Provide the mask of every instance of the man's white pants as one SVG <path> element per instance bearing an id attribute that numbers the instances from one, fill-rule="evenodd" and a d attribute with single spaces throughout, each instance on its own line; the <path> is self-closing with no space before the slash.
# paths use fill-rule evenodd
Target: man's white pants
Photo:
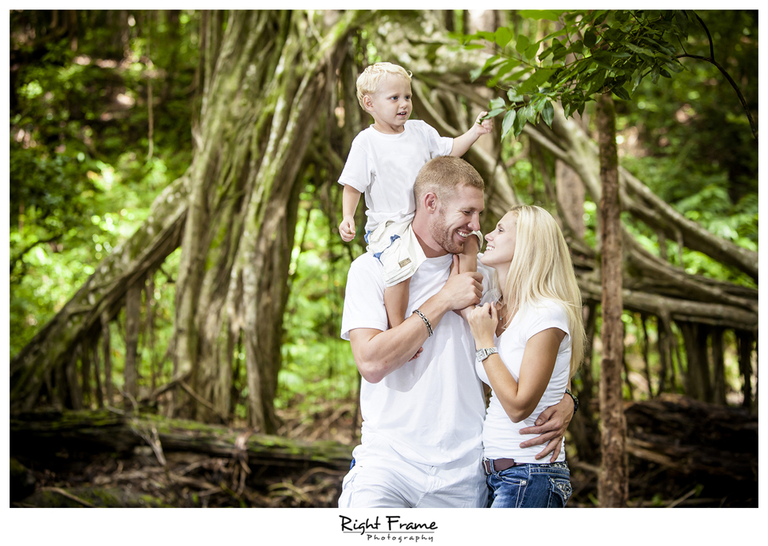
<path id="1" fill-rule="evenodd" d="M 355 464 L 343 481 L 343 489 L 338 503 L 340 508 L 469 508 L 486 507 L 488 498 L 485 476 L 481 463 L 482 450 L 479 449 L 462 460 L 445 465 L 433 466 L 407 461 L 383 442 L 371 442 L 382 445 L 358 446 L 354 451 Z"/>

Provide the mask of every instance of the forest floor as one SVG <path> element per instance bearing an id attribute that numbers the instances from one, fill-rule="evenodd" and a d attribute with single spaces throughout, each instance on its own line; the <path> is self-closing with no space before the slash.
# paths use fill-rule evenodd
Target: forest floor
<path id="1" fill-rule="evenodd" d="M 25 457 L 14 457 L 11 462 L 12 488 L 11 507 L 100 507 L 104 506 L 135 507 L 335 507 L 343 478 L 347 471 L 346 462 L 322 466 L 314 465 L 287 468 L 272 464 L 247 464 L 235 457 L 217 457 L 210 454 L 168 450 L 160 456 L 149 444 L 120 455 L 107 452 L 91 454 L 62 449 L 44 463 Z M 742 507 L 757 506 L 757 482 L 736 482 L 725 477 L 681 471 L 668 466 L 630 456 L 629 505 L 633 507 Z M 314 441 L 334 441 L 352 448 L 359 442 L 359 416 L 355 402 L 335 402 L 319 407 L 312 416 L 293 408 L 277 412 L 283 424 L 277 434 L 286 438 Z M 597 507 L 597 466 L 569 453 L 573 494 L 567 507 Z"/>

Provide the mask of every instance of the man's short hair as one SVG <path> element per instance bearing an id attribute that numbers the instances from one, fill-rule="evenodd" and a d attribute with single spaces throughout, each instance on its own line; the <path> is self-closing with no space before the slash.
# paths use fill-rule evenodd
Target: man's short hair
<path id="1" fill-rule="evenodd" d="M 366 95 L 372 95 L 376 93 L 381 79 L 389 75 L 399 76 L 411 81 L 412 73 L 406 70 L 402 67 L 388 62 L 380 62 L 369 66 L 361 73 L 357 80 L 357 98 L 361 108 L 365 109 L 362 98 Z"/>
<path id="2" fill-rule="evenodd" d="M 414 184 L 414 195 L 417 205 L 422 197 L 429 192 L 435 193 L 439 199 L 444 200 L 450 199 L 456 193 L 458 188 L 464 186 L 470 186 L 484 191 L 484 182 L 481 176 L 475 168 L 463 159 L 452 156 L 439 156 L 426 163 L 419 172 Z"/>

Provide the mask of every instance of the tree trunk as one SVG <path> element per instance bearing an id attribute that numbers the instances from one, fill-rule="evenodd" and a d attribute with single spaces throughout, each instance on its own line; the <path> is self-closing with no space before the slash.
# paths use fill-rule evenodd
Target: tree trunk
<path id="1" fill-rule="evenodd" d="M 680 321 L 679 325 L 683 336 L 687 358 L 687 367 L 685 377 L 686 395 L 696 400 L 707 402 L 712 402 L 712 391 L 710 377 L 708 353 L 707 348 L 708 328 L 704 325 Z"/>
<path id="2" fill-rule="evenodd" d="M 739 368 L 743 383 L 743 405 L 747 410 L 752 411 L 753 407 L 752 400 L 752 384 L 751 380 L 752 372 L 752 346 L 754 341 L 754 337 L 750 331 L 737 331 L 737 343 L 739 363 Z"/>
<path id="3" fill-rule="evenodd" d="M 199 125 L 194 133 L 198 149 L 189 172 L 189 208 L 183 242 L 176 297 L 176 373 L 191 374 L 190 388 L 223 414 L 229 410 L 233 347 L 239 331 L 244 330 L 250 423 L 263 432 L 273 433 L 277 425 L 273 407 L 280 361 L 283 315 L 288 293 L 286 282 L 295 229 L 301 178 L 297 176 L 315 124 L 327 113 L 319 107 L 327 97 L 345 50 L 346 36 L 365 12 L 348 12 L 334 22 L 334 14 L 276 11 L 231 12 L 222 35 L 220 22 L 214 16 L 204 23 L 207 40 L 204 55 L 204 91 Z M 187 399 L 179 401 L 180 414 L 201 420 L 214 420 L 216 412 Z M 319 41 L 309 37 L 320 31 Z"/>
<path id="4" fill-rule="evenodd" d="M 603 345 L 600 379 L 600 410 L 602 425 L 602 465 L 598 485 L 598 497 L 601 507 L 626 507 L 628 490 L 627 463 L 625 448 L 626 426 L 623 410 L 622 379 L 623 346 L 622 299 L 622 236 L 621 232 L 618 175 L 618 158 L 615 129 L 615 112 L 612 98 L 605 94 L 598 97 L 596 119 L 599 135 L 602 194 L 599 207 L 600 215 L 602 294 L 602 320 L 601 337 Z"/>
<path id="5" fill-rule="evenodd" d="M 207 13 L 203 24 L 201 66 L 201 110 L 193 132 L 197 150 L 188 172 L 157 197 L 146 223 L 127 241 L 115 249 L 79 291 L 11 362 L 11 407 L 26 411 L 38 404 L 41 386 L 55 369 L 65 370 L 67 358 L 101 319 L 104 326 L 116 315 L 129 287 L 159 266 L 181 243 L 182 255 L 177 283 L 175 332 L 173 337 L 175 378 L 189 377 L 190 389 L 208 403 L 200 405 L 188 394 L 180 394 L 176 404 L 182 414 L 204 420 L 219 420 L 218 413 L 228 414 L 233 341 L 242 330 L 246 353 L 251 423 L 264 431 L 274 431 L 275 420 L 272 408 L 279 366 L 283 313 L 287 296 L 286 279 L 292 247 L 298 198 L 304 179 L 298 175 L 315 124 L 324 122 L 333 108 L 320 108 L 335 83 L 335 73 L 346 56 L 348 35 L 372 15 L 366 11 L 336 12 L 257 10 Z M 109 370 L 105 369 L 108 390 Z"/>
<path id="6" fill-rule="evenodd" d="M 125 310 L 126 318 L 126 353 L 124 369 L 124 391 L 128 397 L 124 402 L 126 409 L 130 409 L 138 397 L 138 362 L 140 358 L 138 348 L 140 324 L 141 296 L 144 282 L 136 282 L 131 285 L 126 294 L 126 306 Z"/>
<path id="7" fill-rule="evenodd" d="M 724 347 L 723 341 L 724 331 L 722 328 L 713 328 L 711 331 L 711 350 L 713 369 L 713 402 L 722 405 L 726 405 L 726 387 L 725 370 Z"/>
<path id="8" fill-rule="evenodd" d="M 111 358 L 111 340 L 109 320 L 105 312 L 101 317 L 101 331 L 102 347 L 104 359 L 104 372 L 105 396 L 107 405 L 112 405 L 112 381 Z"/>

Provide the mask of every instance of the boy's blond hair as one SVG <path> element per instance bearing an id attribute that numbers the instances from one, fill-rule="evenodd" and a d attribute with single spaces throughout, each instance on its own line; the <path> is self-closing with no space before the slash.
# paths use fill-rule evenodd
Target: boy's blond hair
<path id="1" fill-rule="evenodd" d="M 405 78 L 410 82 L 413 74 L 400 66 L 387 62 L 380 62 L 369 66 L 361 73 L 357 80 L 357 98 L 361 108 L 365 109 L 363 98 L 366 95 L 371 95 L 375 94 L 382 78 L 389 75 L 398 76 Z"/>

